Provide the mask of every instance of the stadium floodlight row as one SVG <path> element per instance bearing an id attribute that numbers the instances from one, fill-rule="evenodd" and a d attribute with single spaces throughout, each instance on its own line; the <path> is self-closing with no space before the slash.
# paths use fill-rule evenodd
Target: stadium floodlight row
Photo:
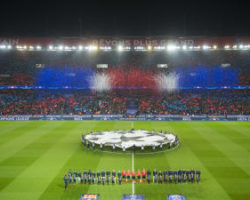
<path id="1" fill-rule="evenodd" d="M 181 46 L 172 45 L 162 46 L 154 46 L 156 47 L 149 46 L 145 47 L 141 46 L 136 46 L 133 48 L 126 46 L 119 45 L 117 48 L 113 48 L 110 46 L 101 46 L 99 47 L 95 45 L 83 46 L 82 45 L 76 46 L 65 46 L 61 45 L 57 46 L 50 45 L 47 47 L 43 47 L 39 45 L 33 46 L 22 45 L 18 45 L 14 47 L 10 45 L 0 45 L 0 50 L 8 50 L 29 51 L 98 51 L 96 50 L 105 51 L 116 51 L 116 50 L 120 52 L 123 51 L 149 51 L 147 52 L 154 51 L 165 51 L 169 52 L 182 50 L 183 51 L 191 51 L 212 50 L 250 50 L 250 45 L 240 44 L 242 45 L 227 45 L 220 47 L 216 45 L 189 46 L 185 45 Z"/>

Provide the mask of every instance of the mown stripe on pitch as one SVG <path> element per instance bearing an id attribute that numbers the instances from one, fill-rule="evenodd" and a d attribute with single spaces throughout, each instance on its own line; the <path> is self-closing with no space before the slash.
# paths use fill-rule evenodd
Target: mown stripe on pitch
<path id="1" fill-rule="evenodd" d="M 90 170 L 88 169 L 95 168 L 97 164 L 94 162 L 99 162 L 98 159 L 100 159 L 98 155 L 98 154 L 89 155 L 88 156 L 87 151 L 83 151 L 83 147 L 81 144 L 81 140 L 80 135 L 76 135 L 74 143 L 69 143 L 69 145 L 77 145 L 77 149 L 75 151 L 68 159 L 62 167 L 60 171 L 56 174 L 54 178 L 51 182 L 47 187 L 43 194 L 41 195 L 39 199 L 70 199 L 79 198 L 82 193 L 88 190 L 89 185 L 84 185 L 79 187 L 75 185 L 69 185 L 68 191 L 64 191 L 64 187 L 63 178 L 64 174 L 68 174 L 69 169 L 79 171 L 79 170 L 83 171 L 85 169 Z M 100 128 L 100 121 L 82 121 L 84 122 L 79 122 L 79 129 L 81 130 L 80 133 L 87 133 L 91 131 L 95 131 L 95 128 L 98 127 L 97 132 Z"/>
<path id="2" fill-rule="evenodd" d="M 215 147 L 212 141 L 210 142 L 201 132 L 205 130 L 200 130 L 195 126 L 188 124 L 189 128 L 195 132 L 201 137 L 198 137 L 196 142 L 200 141 L 202 143 L 206 142 L 207 144 L 202 149 L 202 146 L 194 144 L 195 145 L 190 146 L 193 151 L 197 156 L 210 173 L 216 178 L 217 182 L 221 185 L 231 198 L 232 198 L 231 193 L 231 189 L 227 187 L 227 182 L 226 184 L 223 180 L 226 178 L 230 178 L 249 179 L 249 175 L 246 173 L 240 168 L 236 166 L 234 162 L 233 162 L 225 155 L 219 150 Z M 221 158 L 216 161 L 213 162 L 213 166 L 211 166 L 211 161 L 209 162 L 208 163 L 206 159 L 208 157 L 214 157 Z M 221 167 L 219 162 L 223 162 L 228 163 L 228 166 L 225 166 Z M 208 134 L 210 133 L 205 133 Z"/>
<path id="3" fill-rule="evenodd" d="M 231 131 L 233 130 L 229 129 L 230 126 L 226 126 L 229 127 L 227 128 L 222 125 L 222 128 L 219 128 L 220 124 L 218 124 L 214 127 L 215 126 L 208 126 L 207 123 L 203 123 L 198 127 L 196 126 L 198 130 L 201 130 L 203 137 L 210 141 L 213 145 L 214 146 L 224 154 L 230 160 L 237 166 L 250 176 L 250 172 L 249 170 L 250 164 L 250 160 L 248 159 L 250 155 L 248 151 L 244 148 L 238 144 L 234 144 L 228 135 L 228 138 L 226 134 L 227 134 L 230 135 Z M 226 131 L 225 135 L 224 131 Z"/>
<path id="4" fill-rule="evenodd" d="M 248 129 L 250 128 L 250 122 L 248 121 L 231 121 L 230 124 L 235 127 L 242 127 Z M 247 135 L 249 135 L 250 134 L 249 131 Z"/>
<path id="5" fill-rule="evenodd" d="M 41 122 L 41 127 L 37 121 L 36 124 L 31 125 L 28 131 L 25 128 L 24 134 L 23 131 L 22 133 L 23 129 L 18 130 L 20 136 L 16 138 L 12 139 L 11 138 L 12 133 L 9 133 L 10 141 L 9 141 L 5 143 L 0 146 L 0 162 L 10 157 L 22 149 L 26 146 L 30 144 L 34 141 L 39 138 L 49 129 L 49 130 L 53 129 L 53 125 L 52 127 L 46 125 L 46 122 Z M 31 128 L 32 126 L 33 128 L 33 129 Z"/>
<path id="6" fill-rule="evenodd" d="M 221 122 L 221 124 L 225 125 L 223 126 L 228 126 L 230 123 L 230 129 L 232 129 L 237 132 L 239 132 L 240 135 L 243 135 L 249 139 L 250 139 L 250 126 L 245 126 L 246 122 L 233 122 L 235 123 L 229 122 Z M 250 124 L 249 122 L 246 123 Z"/>
<path id="7" fill-rule="evenodd" d="M 0 139 L 2 138 L 4 134 L 14 131 L 19 128 L 21 128 L 28 125 L 28 122 L 26 121 L 7 121 L 9 123 L 5 123 L 6 121 L 0 121 L 0 128 L 1 126 L 0 133 Z M 31 121 L 30 123 L 32 123 Z"/>
<path id="8" fill-rule="evenodd" d="M 10 184 L 0 193 L 0 199 L 17 199 L 34 200 L 39 198 L 56 175 L 64 165 L 68 159 L 74 152 L 77 148 L 77 145 L 68 145 L 68 143 L 75 143 L 75 139 L 71 135 L 78 133 L 78 126 L 74 124 L 74 125 L 69 133 L 63 137 L 59 139 L 57 143 L 44 154 L 23 172 Z"/>
<path id="9" fill-rule="evenodd" d="M 193 168 L 197 170 L 201 170 L 202 174 L 202 179 L 200 184 L 199 185 L 200 188 L 197 188 L 197 192 L 196 197 L 198 199 L 225 199 L 230 199 L 227 192 L 209 170 L 208 170 L 206 165 L 202 162 L 201 157 L 196 154 L 196 152 L 200 150 L 198 149 L 200 148 L 196 149 L 193 140 L 192 142 L 192 138 L 197 137 L 199 138 L 196 133 L 192 132 L 186 125 L 186 123 L 190 124 L 191 126 L 195 126 L 196 123 L 188 122 L 181 122 L 177 125 L 176 126 L 176 122 L 170 122 L 169 124 L 173 127 L 174 133 L 178 134 L 180 138 L 181 143 L 180 148 L 185 148 L 182 150 L 186 153 L 178 158 L 178 156 L 173 157 L 172 163 L 173 161 L 174 163 L 176 159 L 180 159 L 179 160 L 184 169 L 189 169 Z M 202 190 L 202 192 L 199 197 L 199 198 L 197 196 L 199 192 L 201 192 Z M 193 196 L 193 194 L 191 191 L 190 195 Z M 207 145 L 205 144 L 203 143 L 203 145 Z M 196 140 L 195 143 L 197 142 Z"/>
<path id="10" fill-rule="evenodd" d="M 111 154 L 103 152 L 103 153 L 100 152 L 98 156 L 99 158 L 97 163 L 96 164 L 95 171 L 99 170 L 99 171 L 103 170 L 107 171 L 108 170 L 112 171 L 114 168 L 116 171 L 120 170 L 122 171 L 123 169 L 128 170 L 128 168 L 131 172 L 131 154 L 124 154 L 126 155 L 118 154 Z M 118 194 L 122 195 L 122 192 L 131 192 L 131 184 L 130 187 L 123 187 L 122 191 L 121 190 L 116 190 L 112 186 L 112 184 L 109 185 L 111 186 L 104 186 L 104 188 L 99 188 L 103 186 L 94 185 L 90 185 L 88 188 L 87 193 L 91 193 L 96 191 L 98 188 L 98 193 L 100 193 L 102 197 L 102 199 L 104 198 L 105 200 L 105 196 L 113 195 L 114 198 L 118 198 L 120 197 Z M 111 121 L 107 123 L 108 122 L 104 121 L 100 123 L 105 127 L 110 127 L 107 129 L 111 130 L 118 129 L 124 129 L 128 130 L 131 129 L 131 123 L 127 123 L 125 120 L 125 123 L 120 121 Z M 93 155 L 94 151 L 89 153 Z M 124 190 L 127 188 L 129 190 Z M 116 189 L 120 188 L 116 187 Z"/>
<path id="11" fill-rule="evenodd" d="M 52 130 L 48 130 L 39 138 L 32 143 L 28 145 L 12 156 L 0 162 L 0 191 L 10 183 L 21 173 L 28 167 L 43 155 L 52 146 L 57 142 L 59 138 L 64 136 L 67 132 L 65 130 L 64 123 L 60 123 L 55 126 Z M 67 128 L 71 130 L 71 127 Z"/>
<path id="12" fill-rule="evenodd" d="M 183 136 L 188 136 L 186 137 L 192 138 L 194 134 L 190 134 L 188 129 L 180 122 L 175 123 L 171 122 L 155 122 L 152 124 L 160 129 L 169 131 L 174 133 L 178 135 L 182 143 L 179 148 L 174 151 L 165 153 L 161 156 L 169 158 L 168 159 L 169 164 L 172 170 L 185 169 L 192 169 L 190 168 L 200 169 L 202 172 L 202 180 L 200 184 L 149 184 L 151 185 L 146 184 L 138 185 L 137 187 L 137 191 L 146 194 L 146 199 L 163 199 L 168 194 L 181 194 L 185 195 L 189 199 L 215 199 L 219 198 L 224 199 L 230 199 L 226 192 L 211 174 L 207 171 L 205 167 L 196 156 L 189 147 L 189 145 Z M 160 156 L 157 161 L 155 160 L 156 163 L 160 163 L 164 161 Z M 169 168 L 166 169 L 169 170 Z"/>
<path id="13" fill-rule="evenodd" d="M 11 128 L 8 130 L 4 131 L 4 134 L 0 134 L 0 145 L 4 145 L 9 142 L 11 142 L 15 139 L 17 139 L 25 134 L 30 132 L 37 128 L 37 122 L 30 121 L 27 121 L 23 122 L 23 125 L 19 126 L 16 127 L 15 124 L 17 123 L 13 122 L 13 128 Z M 41 122 L 41 124 L 39 124 L 40 128 L 46 124 L 45 122 Z"/>

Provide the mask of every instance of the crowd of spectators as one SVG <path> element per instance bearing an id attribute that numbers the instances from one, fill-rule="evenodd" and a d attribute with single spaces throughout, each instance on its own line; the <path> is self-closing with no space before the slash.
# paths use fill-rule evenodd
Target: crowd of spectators
<path id="1" fill-rule="evenodd" d="M 172 94 L 164 95 L 161 97 L 142 97 L 138 99 L 138 114 L 181 114 L 185 115 L 200 114 L 224 115 L 235 114 L 250 114 L 250 91 L 246 90 L 200 90 L 196 91 L 186 91 Z"/>
<path id="2" fill-rule="evenodd" d="M 2 74 L 4 75 L 0 76 L 0 86 L 33 86 L 34 84 L 34 80 L 32 76 L 33 75 L 27 74 Z"/>
<path id="3" fill-rule="evenodd" d="M 0 115 L 36 115 L 75 114 L 79 115 L 88 114 L 126 114 L 127 104 L 127 96 L 115 93 L 97 94 L 85 93 L 81 90 L 66 91 L 50 90 L 1 90 L 0 97 Z M 250 115 L 250 91 L 246 90 L 230 90 L 227 89 L 223 90 L 183 90 L 169 94 L 153 96 L 143 95 L 139 97 L 132 97 L 138 106 L 137 114 L 180 114 L 184 115 L 201 114 L 221 115 L 240 114 Z"/>
<path id="4" fill-rule="evenodd" d="M 75 91 L 71 93 L 63 92 L 48 91 L 18 90 L 8 90 L 4 93 L 0 94 L 0 115 L 20 115 L 24 114 L 29 115 L 37 115 L 74 114 L 80 115 L 85 114 L 125 114 L 126 110 L 126 97 L 121 97 L 109 95 L 85 95 L 80 92 Z"/>

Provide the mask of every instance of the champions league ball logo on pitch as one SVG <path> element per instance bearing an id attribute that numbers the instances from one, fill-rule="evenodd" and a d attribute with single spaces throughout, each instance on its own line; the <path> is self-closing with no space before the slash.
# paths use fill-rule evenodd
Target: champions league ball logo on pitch
<path id="1" fill-rule="evenodd" d="M 134 149 L 132 150 L 138 149 L 142 150 L 146 149 L 157 150 L 155 149 L 163 150 L 164 148 L 169 149 L 177 146 L 179 141 L 177 136 L 171 133 L 166 133 L 158 132 L 142 130 L 132 130 L 128 131 L 107 131 L 91 133 L 86 135 L 87 136 L 82 136 L 82 142 L 90 148 L 91 147 L 95 148 L 98 147 L 102 148 L 105 147 L 111 147 L 112 150 L 116 149 L 120 149 L 124 151 L 128 149 Z"/>

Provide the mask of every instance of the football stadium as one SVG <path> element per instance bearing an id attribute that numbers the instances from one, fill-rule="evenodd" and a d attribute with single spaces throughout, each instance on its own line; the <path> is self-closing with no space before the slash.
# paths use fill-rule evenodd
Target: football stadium
<path id="1" fill-rule="evenodd" d="M 229 37 L 63 37 L 20 37 L 0 38 L 0 200 L 80 200 L 133 200 L 178 200 L 213 200 L 217 199 L 230 200 L 250 200 L 250 43 L 250 37 L 236 37 Z"/>

